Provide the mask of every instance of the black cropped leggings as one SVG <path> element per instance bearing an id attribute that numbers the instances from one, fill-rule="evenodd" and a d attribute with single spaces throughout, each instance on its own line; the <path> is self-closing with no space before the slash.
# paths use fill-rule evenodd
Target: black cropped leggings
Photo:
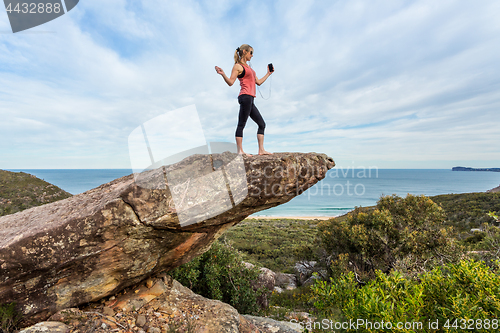
<path id="1" fill-rule="evenodd" d="M 244 94 L 239 96 L 238 99 L 240 106 L 237 129 L 236 130 L 236 137 L 243 137 L 243 130 L 249 117 L 258 124 L 258 128 L 257 134 L 264 134 L 265 127 L 266 125 L 259 111 L 254 104 L 254 97 L 249 95 Z"/>

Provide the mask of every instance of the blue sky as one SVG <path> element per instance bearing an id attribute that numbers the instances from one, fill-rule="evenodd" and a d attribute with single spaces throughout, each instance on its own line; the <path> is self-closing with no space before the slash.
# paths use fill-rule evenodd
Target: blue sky
<path id="1" fill-rule="evenodd" d="M 164 113 L 195 103 L 207 141 L 233 141 L 237 117 L 239 84 L 229 88 L 213 68 L 217 65 L 230 73 L 235 48 L 246 42 L 254 47 L 253 67 L 259 77 L 265 75 L 267 63 L 273 62 L 276 70 L 272 77 L 271 97 L 265 101 L 259 95 L 255 102 L 266 121 L 266 148 L 270 151 L 323 152 L 334 158 L 339 167 L 357 166 L 387 168 L 450 168 L 457 165 L 477 167 L 500 167 L 500 19 L 500 2 L 434 1 L 225 1 L 168 1 L 82 0 L 72 11 L 53 21 L 23 32 L 11 34 L 6 11 L 0 10 L 0 169 L 33 168 L 131 168 L 127 140 L 131 132 L 143 123 Z M 257 153 L 256 125 L 250 120 L 244 132 L 244 151 Z M 270 80 L 260 87 L 265 98 L 269 95 Z"/>

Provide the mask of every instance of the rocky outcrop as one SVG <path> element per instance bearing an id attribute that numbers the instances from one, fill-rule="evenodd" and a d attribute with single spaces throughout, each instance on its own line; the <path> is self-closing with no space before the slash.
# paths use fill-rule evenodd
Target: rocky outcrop
<path id="1" fill-rule="evenodd" d="M 485 192 L 490 193 L 495 193 L 500 192 L 500 186 L 499 185 L 498 187 L 491 189 Z"/>
<path id="2" fill-rule="evenodd" d="M 209 249 L 211 243 L 225 231 L 251 214 L 287 202 L 321 180 L 334 164 L 332 159 L 323 154 L 280 153 L 268 156 L 245 157 L 242 164 L 230 164 L 239 157 L 226 153 L 218 155 L 194 155 L 176 164 L 145 172 L 138 177 L 126 176 L 79 195 L 63 200 L 0 218 L 0 299 L 2 303 L 15 302 L 26 319 L 25 324 L 34 323 L 47 318 L 57 311 L 110 296 L 157 273 L 170 270 L 188 261 Z"/>
<path id="3" fill-rule="evenodd" d="M 282 322 L 270 319 L 238 314 L 236 309 L 227 304 L 214 300 L 207 299 L 194 293 L 167 275 L 163 274 L 157 277 L 151 278 L 145 283 L 134 286 L 129 290 L 98 303 L 94 303 L 85 307 L 65 309 L 51 316 L 47 322 L 42 322 L 27 329 L 25 333 L 41 332 L 45 326 L 51 331 L 57 328 L 59 332 L 93 332 L 97 333 L 112 332 L 164 333 L 169 332 L 224 333 L 291 333 L 300 332 L 300 327 L 290 321 Z"/>
<path id="4" fill-rule="evenodd" d="M 278 272 L 276 273 L 275 284 L 275 288 L 277 287 L 283 290 L 292 290 L 296 288 L 297 288 L 297 279 L 295 275 L 293 274 L 289 274 Z"/>

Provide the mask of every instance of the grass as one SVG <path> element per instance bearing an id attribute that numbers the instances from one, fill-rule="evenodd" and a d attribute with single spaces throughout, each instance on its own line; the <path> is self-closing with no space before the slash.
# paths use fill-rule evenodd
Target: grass
<path id="1" fill-rule="evenodd" d="M 245 261 L 265 267 L 275 271 L 289 273 L 293 273 L 293 268 L 297 260 L 297 253 L 307 247 L 314 247 L 316 238 L 318 220 L 275 219 L 246 219 L 227 231 L 224 236 L 231 241 L 232 245 L 242 253 Z"/>

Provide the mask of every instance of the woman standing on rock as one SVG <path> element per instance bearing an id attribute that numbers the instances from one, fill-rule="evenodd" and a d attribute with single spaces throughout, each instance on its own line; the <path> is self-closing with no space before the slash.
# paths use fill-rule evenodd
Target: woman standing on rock
<path id="1" fill-rule="evenodd" d="M 216 72 L 221 75 L 226 83 L 232 87 L 237 77 L 240 81 L 241 89 L 238 98 L 240 108 L 236 133 L 236 141 L 239 154 L 243 154 L 247 156 L 253 156 L 244 152 L 242 146 L 243 134 L 243 130 L 249 117 L 257 123 L 258 127 L 257 135 L 259 150 L 258 155 L 271 155 L 264 148 L 264 135 L 265 123 L 259 111 L 254 104 L 254 99 L 256 96 L 256 84 L 260 86 L 272 73 L 269 69 L 266 75 L 262 78 L 258 79 L 253 69 L 247 65 L 247 61 L 250 61 L 253 56 L 253 48 L 245 43 L 237 48 L 234 56 L 235 64 L 232 69 L 231 75 L 229 79 L 220 67 L 215 66 Z"/>

